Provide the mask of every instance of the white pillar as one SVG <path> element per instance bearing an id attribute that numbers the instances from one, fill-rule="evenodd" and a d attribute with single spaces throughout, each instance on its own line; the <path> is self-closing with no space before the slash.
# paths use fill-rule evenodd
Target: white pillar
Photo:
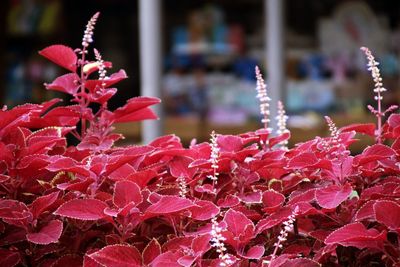
<path id="1" fill-rule="evenodd" d="M 161 17 L 161 0 L 139 0 L 139 18 L 140 60 L 141 82 L 141 95 L 146 96 L 161 97 L 161 81 L 162 77 L 161 72 L 162 68 L 161 53 L 161 27 L 160 23 Z M 149 120 L 142 122 L 142 129 L 141 134 L 143 143 L 148 143 L 155 138 L 162 135 L 162 109 L 160 104 L 153 108 L 160 118 L 158 121 L 153 120 Z"/>
<path id="2" fill-rule="evenodd" d="M 283 11 L 284 5 L 284 0 L 264 0 L 265 16 L 265 45 L 266 57 L 265 62 L 268 72 L 268 76 L 267 83 L 269 96 L 272 99 L 270 104 L 271 120 L 271 127 L 276 128 L 276 122 L 275 118 L 277 114 L 277 101 L 282 100 L 284 104 L 284 82 L 285 78 L 284 71 L 284 40 L 283 36 L 284 26 L 284 15 Z"/>

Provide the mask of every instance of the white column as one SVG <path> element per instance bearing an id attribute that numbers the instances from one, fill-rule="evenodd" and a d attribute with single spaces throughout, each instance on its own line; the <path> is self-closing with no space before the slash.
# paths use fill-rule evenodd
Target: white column
<path id="1" fill-rule="evenodd" d="M 284 40 L 283 36 L 284 26 L 284 15 L 283 11 L 284 5 L 284 0 L 264 0 L 265 16 L 265 41 L 266 57 L 265 62 L 268 72 L 268 76 L 267 83 L 269 96 L 272 99 L 270 104 L 271 120 L 271 127 L 276 128 L 276 122 L 275 118 L 277 114 L 277 101 L 282 100 L 284 103 L 284 82 L 285 78 L 284 69 Z"/>
<path id="2" fill-rule="evenodd" d="M 140 60 L 141 82 L 141 95 L 146 96 L 161 97 L 161 82 L 162 76 L 161 71 L 162 67 L 161 54 L 161 27 L 160 23 L 161 17 L 161 0 L 139 0 L 139 18 Z M 153 108 L 160 118 L 158 121 L 153 120 L 149 120 L 142 122 L 142 129 L 141 133 L 142 137 L 142 142 L 146 144 L 158 136 L 162 135 L 162 109 L 160 104 Z"/>

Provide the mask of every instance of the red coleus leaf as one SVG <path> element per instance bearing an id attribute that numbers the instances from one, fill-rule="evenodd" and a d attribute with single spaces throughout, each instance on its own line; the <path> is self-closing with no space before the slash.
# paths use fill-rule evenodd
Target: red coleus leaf
<path id="1" fill-rule="evenodd" d="M 399 230 L 400 228 L 400 205 L 393 201 L 385 200 L 380 200 L 373 204 L 373 210 L 375 214 L 376 221 L 377 221 L 383 224 L 391 230 Z"/>
<path id="2" fill-rule="evenodd" d="M 280 256 L 271 261 L 271 263 L 267 266 L 270 267 L 321 267 L 321 264 L 313 260 L 305 258 L 296 258 L 292 259 L 289 255 L 285 254 L 284 254 Z"/>
<path id="3" fill-rule="evenodd" d="M 169 162 L 169 166 L 171 175 L 177 178 L 182 177 L 190 179 L 193 177 L 197 170 L 196 168 L 190 168 L 188 167 L 189 165 L 192 161 L 193 160 L 187 157 L 183 157 L 179 156 L 180 157 L 176 157 L 171 161 Z"/>
<path id="4" fill-rule="evenodd" d="M 97 262 L 88 256 L 88 254 L 85 254 L 83 261 L 83 267 L 104 267 L 104 265 L 102 265 Z"/>
<path id="5" fill-rule="evenodd" d="M 265 251 L 265 250 L 264 246 L 258 245 L 250 248 L 245 254 L 241 255 L 240 256 L 244 257 L 242 258 L 251 259 L 255 259 L 259 260 L 263 255 Z"/>
<path id="6" fill-rule="evenodd" d="M 35 233 L 31 233 L 27 234 L 27 240 L 31 242 L 36 244 L 45 245 L 58 242 L 59 239 L 61 235 L 63 228 L 63 223 L 59 220 L 52 220 L 45 226 L 41 228 L 39 232 Z"/>
<path id="7" fill-rule="evenodd" d="M 79 77 L 76 73 L 70 73 L 57 77 L 52 83 L 48 84 L 45 84 L 46 88 L 46 89 L 51 90 L 63 92 L 72 95 L 76 95 L 77 92 L 79 88 L 79 84 L 78 82 L 80 78 Z"/>
<path id="8" fill-rule="evenodd" d="M 76 65 L 77 61 L 77 56 L 73 50 L 72 48 L 62 45 L 52 45 L 40 51 L 39 54 L 45 57 L 60 66 L 73 72 L 75 72 L 77 67 Z"/>
<path id="9" fill-rule="evenodd" d="M 191 208 L 196 205 L 193 202 L 188 199 L 179 197 L 177 196 L 162 196 L 160 200 L 147 208 L 146 213 L 159 214 L 167 214 L 177 212 Z"/>
<path id="10" fill-rule="evenodd" d="M 41 117 L 37 116 L 32 117 L 29 122 L 23 124 L 23 126 L 33 128 L 41 128 L 57 126 L 70 127 L 74 127 L 80 119 L 81 114 L 75 110 L 71 107 L 57 107 L 51 110 L 47 113 Z"/>
<path id="11" fill-rule="evenodd" d="M 167 267 L 165 266 L 172 267 L 181 267 L 183 266 L 178 263 L 179 257 L 180 259 L 183 255 L 183 253 L 179 251 L 171 252 L 173 251 L 168 251 L 166 252 L 161 254 L 153 260 L 151 266 L 154 267 Z"/>
<path id="12" fill-rule="evenodd" d="M 133 173 L 126 178 L 126 179 L 136 183 L 137 184 L 142 188 L 144 188 L 148 183 L 150 181 L 158 175 L 156 171 L 152 169 L 147 169 L 142 171 L 141 171 L 134 173 Z"/>
<path id="13" fill-rule="evenodd" d="M 288 165 L 289 168 L 293 168 L 298 169 L 309 167 L 315 165 L 317 162 L 318 164 L 318 159 L 315 155 L 315 154 L 309 152 L 305 152 L 296 156 L 289 160 Z"/>
<path id="14" fill-rule="evenodd" d="M 353 131 L 375 137 L 375 124 L 371 123 L 367 123 L 365 124 L 352 124 L 341 128 L 340 131 L 343 132 L 348 132 Z"/>
<path id="15" fill-rule="evenodd" d="M 142 266 L 142 257 L 140 253 L 136 247 L 124 245 L 112 245 L 104 247 L 100 250 L 93 253 L 86 255 L 103 266 L 112 267 L 137 267 Z"/>
<path id="16" fill-rule="evenodd" d="M 29 211 L 27 206 L 23 203 L 15 200 L 0 200 L 0 217 L 1 219 L 12 220 L 23 220 L 33 215 L 29 212 Z"/>
<path id="17" fill-rule="evenodd" d="M 36 219 L 40 214 L 48 209 L 48 207 L 52 205 L 57 199 L 59 195 L 59 192 L 57 191 L 44 196 L 39 197 L 34 200 L 30 206 L 30 210 L 32 214 L 34 219 Z"/>
<path id="18" fill-rule="evenodd" d="M 248 217 L 241 212 L 230 209 L 226 212 L 226 213 L 223 220 L 227 225 L 227 230 L 231 232 L 235 237 L 239 237 L 239 236 L 244 234 L 246 229 L 246 228 L 251 227 L 255 228 L 251 220 L 247 218 Z"/>
<path id="19" fill-rule="evenodd" d="M 122 208 L 129 204 L 133 202 L 136 205 L 142 202 L 142 198 L 141 191 L 138 185 L 130 181 L 125 180 L 127 181 L 118 181 L 115 185 L 113 197 L 113 202 L 118 208 Z"/>
<path id="20" fill-rule="evenodd" d="M 380 232 L 375 229 L 366 229 L 362 223 L 354 223 L 348 224 L 338 229 L 333 232 L 326 238 L 324 242 L 328 245 L 333 244 L 339 244 L 343 246 L 351 246 L 356 247 L 360 249 L 367 248 L 379 248 L 386 239 L 386 231 Z"/>
<path id="21" fill-rule="evenodd" d="M 153 260 L 158 256 L 161 254 L 161 247 L 157 239 L 153 238 L 147 245 L 143 251 L 142 255 L 143 259 L 143 264 L 146 265 L 150 265 Z"/>
<path id="22" fill-rule="evenodd" d="M 271 213 L 275 211 L 280 208 L 283 204 L 285 200 L 285 196 L 273 190 L 268 190 L 264 192 L 262 196 L 262 202 L 264 206 L 264 208 L 263 210 L 268 213 Z"/>
<path id="23" fill-rule="evenodd" d="M 375 215 L 373 207 L 375 200 L 371 200 L 371 201 L 366 202 L 356 213 L 354 217 L 355 219 L 355 221 L 361 221 L 367 219 L 373 219 Z"/>
<path id="24" fill-rule="evenodd" d="M 7 250 L 8 249 L 2 249 L 1 247 L 0 252 L 0 266 L 9 267 L 13 267 L 20 263 L 21 259 L 19 252 Z"/>
<path id="25" fill-rule="evenodd" d="M 355 157 L 359 159 L 359 164 L 365 164 L 373 161 L 385 159 L 393 156 L 397 153 L 391 148 L 385 145 L 379 144 L 375 144 L 365 149 L 362 154 L 357 157 Z"/>
<path id="26" fill-rule="evenodd" d="M 198 200 L 196 201 L 195 202 L 196 206 L 191 207 L 190 210 L 192 214 L 191 213 L 191 218 L 198 220 L 202 220 L 203 221 L 208 220 L 212 218 L 217 214 L 220 212 L 220 208 L 210 201 L 204 200 Z"/>
<path id="27" fill-rule="evenodd" d="M 256 224 L 257 233 L 260 233 L 275 226 L 280 224 L 286 220 L 292 213 L 292 209 L 288 208 L 285 207 L 272 214 L 266 218 L 258 221 L 257 226 Z"/>
<path id="28" fill-rule="evenodd" d="M 119 108 L 113 112 L 113 119 L 116 123 L 120 123 L 136 121 L 144 120 L 149 119 L 157 119 L 157 117 L 153 111 L 148 107 L 155 104 L 160 103 L 160 101 L 158 98 L 146 97 L 136 97 L 128 100 L 124 106 Z"/>
<path id="29" fill-rule="evenodd" d="M 335 185 L 331 185 L 324 188 L 317 189 L 315 192 L 315 197 L 318 204 L 322 207 L 328 209 L 332 209 L 337 207 L 338 206 L 349 197 L 352 192 L 352 188 L 350 184 L 346 184 L 342 186 Z"/>
<path id="30" fill-rule="evenodd" d="M 271 148 L 272 147 L 280 143 L 289 139 L 290 137 L 290 132 L 286 132 L 278 136 L 270 138 L 269 140 L 269 144 Z"/>
<path id="31" fill-rule="evenodd" d="M 55 215 L 82 220 L 96 220 L 101 219 L 105 217 L 104 210 L 108 206 L 104 202 L 96 199 L 74 199 L 65 203 L 58 208 L 54 213 Z"/>
<path id="32" fill-rule="evenodd" d="M 46 169 L 52 172 L 58 172 L 63 171 L 70 172 L 83 175 L 84 176 L 90 176 L 90 172 L 89 171 L 86 167 L 85 165 L 79 163 L 73 159 L 68 157 L 57 156 L 52 158 L 52 162 L 46 167 Z"/>
<path id="33" fill-rule="evenodd" d="M 221 152 L 235 152 L 241 150 L 243 147 L 243 143 L 242 138 L 232 135 L 219 135 L 217 139 L 218 148 L 219 147 Z"/>
<path id="34" fill-rule="evenodd" d="M 87 80 L 85 84 L 85 87 L 88 88 L 91 94 L 96 93 L 96 90 L 99 88 L 103 87 L 103 83 L 105 88 L 107 88 L 127 78 L 127 76 L 124 70 L 120 70 L 117 72 L 112 74 L 109 78 L 102 80 Z"/>

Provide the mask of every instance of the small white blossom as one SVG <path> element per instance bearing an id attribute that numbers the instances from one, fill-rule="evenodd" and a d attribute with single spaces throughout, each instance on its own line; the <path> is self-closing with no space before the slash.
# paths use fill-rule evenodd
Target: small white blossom
<path id="1" fill-rule="evenodd" d="M 210 141 L 211 152 L 210 157 L 211 167 L 213 170 L 213 174 L 208 176 L 213 182 L 217 183 L 219 173 L 217 171 L 218 169 L 219 153 L 220 150 L 217 143 L 217 135 L 214 130 L 213 132 L 212 130 Z"/>
<path id="2" fill-rule="evenodd" d="M 211 246 L 216 248 L 216 252 L 219 253 L 219 259 L 221 260 L 220 265 L 221 267 L 228 266 L 234 263 L 233 262 L 233 261 L 228 254 L 225 254 L 226 248 L 224 242 L 226 238 L 222 236 L 222 229 L 219 225 L 216 219 L 216 217 L 215 217 L 211 219 L 212 225 L 212 229 L 210 233 L 212 237 L 211 240 Z"/>
<path id="3" fill-rule="evenodd" d="M 277 255 L 277 253 L 278 249 L 283 248 L 283 247 L 282 243 L 286 241 L 287 239 L 288 233 L 292 231 L 294 227 L 294 225 L 295 219 L 299 212 L 299 208 L 300 207 L 296 206 L 289 217 L 288 218 L 284 223 L 283 221 L 283 228 L 280 232 L 280 235 L 278 236 L 278 240 L 274 245 L 275 248 L 272 255 L 271 256 L 271 260 L 266 264 L 269 264 Z M 266 263 L 266 261 L 263 262 Z"/>
<path id="4" fill-rule="evenodd" d="M 103 82 L 102 83 L 101 86 L 104 88 L 106 84 L 106 83 L 103 81 L 107 79 L 106 72 L 107 74 L 107 72 L 105 68 L 104 60 L 103 60 L 101 55 L 97 49 L 94 49 L 94 50 L 96 61 L 98 64 L 98 66 L 99 80 Z"/>
<path id="5" fill-rule="evenodd" d="M 187 186 L 186 180 L 183 176 L 179 176 L 178 179 L 177 179 L 180 191 L 179 192 L 180 197 L 185 198 L 186 198 L 186 195 L 188 191 Z"/>
<path id="6" fill-rule="evenodd" d="M 257 79 L 256 88 L 257 92 L 258 92 L 256 97 L 259 99 L 260 103 L 260 113 L 263 117 L 261 121 L 264 125 L 264 128 L 271 131 L 271 129 L 267 127 L 270 120 L 269 118 L 270 112 L 269 108 L 270 106 L 269 102 L 271 101 L 267 93 L 267 87 L 265 83 L 259 68 L 258 66 L 255 67 L 256 79 Z"/>
<path id="7" fill-rule="evenodd" d="M 82 41 L 82 45 L 85 49 L 86 48 L 90 45 L 89 44 L 93 42 L 93 33 L 94 27 L 99 16 L 99 12 L 98 12 L 92 16 L 92 17 L 88 22 L 85 30 L 84 33 Z"/>

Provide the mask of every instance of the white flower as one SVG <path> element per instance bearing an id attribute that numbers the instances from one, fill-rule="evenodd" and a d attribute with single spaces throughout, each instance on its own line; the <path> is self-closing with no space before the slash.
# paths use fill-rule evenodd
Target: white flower
<path id="1" fill-rule="evenodd" d="M 82 41 L 82 45 L 85 49 L 86 48 L 90 45 L 89 44 L 93 42 L 93 33 L 94 27 L 98 18 L 100 13 L 98 11 L 97 13 L 93 15 L 91 19 L 88 21 L 84 34 Z"/>

